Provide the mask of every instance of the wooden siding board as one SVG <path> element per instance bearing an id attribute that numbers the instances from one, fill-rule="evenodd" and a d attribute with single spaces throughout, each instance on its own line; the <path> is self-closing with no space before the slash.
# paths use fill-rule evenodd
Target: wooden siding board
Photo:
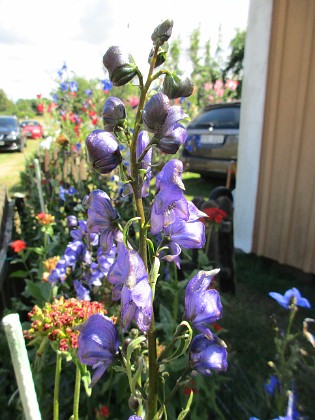
<path id="1" fill-rule="evenodd" d="M 253 247 L 253 252 L 310 272 L 315 272 L 314 259 L 315 238 L 314 190 L 315 168 L 314 161 L 314 119 L 312 115 L 315 105 L 310 98 L 315 98 L 314 64 L 314 27 L 315 3 L 309 0 L 302 0 L 298 2 L 291 0 L 274 2 L 274 9 L 266 102 L 260 177 Z"/>

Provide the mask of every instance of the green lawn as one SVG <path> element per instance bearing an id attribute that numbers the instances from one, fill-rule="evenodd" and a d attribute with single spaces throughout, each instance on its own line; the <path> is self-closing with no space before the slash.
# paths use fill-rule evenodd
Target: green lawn
<path id="1" fill-rule="evenodd" d="M 0 153 L 0 186 L 4 184 L 10 194 L 13 194 L 15 192 L 20 192 L 20 172 L 24 170 L 26 158 L 30 156 L 37 150 L 38 146 L 42 139 L 27 139 L 27 145 L 25 148 L 23 153 L 17 152 L 4 152 Z"/>

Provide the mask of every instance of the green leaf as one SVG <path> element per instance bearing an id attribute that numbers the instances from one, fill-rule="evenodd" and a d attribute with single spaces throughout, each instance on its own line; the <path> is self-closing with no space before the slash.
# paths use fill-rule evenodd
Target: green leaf
<path id="1" fill-rule="evenodd" d="M 10 274 L 9 277 L 23 278 L 27 277 L 28 274 L 27 271 L 21 270 L 17 270 L 19 271 L 16 271 Z"/>
<path id="2" fill-rule="evenodd" d="M 132 378 L 131 383 L 131 393 L 134 395 L 136 395 L 136 388 L 137 384 L 142 372 L 143 368 L 143 361 L 141 357 L 139 359 L 139 365 L 135 373 Z"/>
<path id="3" fill-rule="evenodd" d="M 172 341 L 170 344 L 161 355 L 160 359 L 162 363 L 166 363 L 171 361 L 185 354 L 191 342 L 193 334 L 192 329 L 187 321 L 183 321 L 178 326 L 176 330 Z"/>
<path id="4" fill-rule="evenodd" d="M 182 410 L 182 411 L 177 418 L 177 420 L 183 420 L 189 412 L 190 411 L 190 407 L 192 403 L 193 399 L 193 396 L 194 394 L 192 390 L 190 393 L 190 395 L 186 405 L 185 409 Z"/>
<path id="5" fill-rule="evenodd" d="M 134 217 L 128 221 L 124 227 L 123 232 L 123 241 L 125 246 L 129 249 L 128 241 L 128 237 L 129 229 L 131 225 L 134 221 L 142 219 L 139 217 Z"/>
<path id="6" fill-rule="evenodd" d="M 146 340 L 146 338 L 145 336 L 141 336 L 136 338 L 130 342 L 127 348 L 127 356 L 126 354 L 127 363 L 130 363 L 131 356 L 134 351 L 138 348 L 139 348 L 140 344 Z"/>

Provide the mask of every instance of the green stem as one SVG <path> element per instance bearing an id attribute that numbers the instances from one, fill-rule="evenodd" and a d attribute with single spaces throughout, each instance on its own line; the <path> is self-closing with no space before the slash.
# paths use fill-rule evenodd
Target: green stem
<path id="1" fill-rule="evenodd" d="M 156 46 L 150 65 L 147 79 L 145 85 L 143 85 L 142 77 L 139 78 L 141 91 L 138 108 L 135 120 L 134 129 L 130 150 L 131 182 L 133 190 L 137 214 L 140 218 L 139 223 L 139 254 L 143 261 L 147 272 L 148 272 L 147 243 L 147 231 L 148 227 L 146 223 L 141 191 L 142 187 L 142 180 L 139 171 L 139 166 L 136 155 L 136 148 L 138 139 L 138 135 L 142 124 L 142 114 L 148 90 L 153 79 L 153 73 L 159 47 Z M 157 402 L 158 398 L 157 393 L 157 382 L 158 366 L 157 361 L 156 338 L 154 312 L 152 315 L 152 320 L 148 334 L 148 348 L 149 370 L 149 393 L 147 407 L 147 420 L 153 420 L 157 412 Z"/>
<path id="2" fill-rule="evenodd" d="M 174 290 L 175 288 L 175 293 L 173 303 L 173 316 L 175 323 L 177 323 L 178 311 L 179 307 L 178 296 L 178 276 L 177 267 L 175 263 L 174 264 L 174 279 L 175 285 Z"/>
<path id="3" fill-rule="evenodd" d="M 54 391 L 53 412 L 53 420 L 58 420 L 59 418 L 59 396 L 60 380 L 62 365 L 62 355 L 58 352 L 57 351 L 56 358 L 55 381 L 54 387 Z"/>
<path id="4" fill-rule="evenodd" d="M 76 367 L 75 389 L 74 392 L 73 411 L 73 420 L 79 420 L 79 409 L 80 391 L 81 379 L 81 375 L 79 367 Z"/>

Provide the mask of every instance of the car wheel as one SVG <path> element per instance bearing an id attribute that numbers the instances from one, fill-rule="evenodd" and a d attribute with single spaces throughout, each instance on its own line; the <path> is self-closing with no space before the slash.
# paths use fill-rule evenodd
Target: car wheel
<path id="1" fill-rule="evenodd" d="M 215 200 L 219 198 L 220 197 L 224 196 L 228 197 L 231 201 L 233 204 L 233 196 L 231 190 L 226 187 L 220 186 L 213 189 L 209 197 L 210 200 Z"/>

